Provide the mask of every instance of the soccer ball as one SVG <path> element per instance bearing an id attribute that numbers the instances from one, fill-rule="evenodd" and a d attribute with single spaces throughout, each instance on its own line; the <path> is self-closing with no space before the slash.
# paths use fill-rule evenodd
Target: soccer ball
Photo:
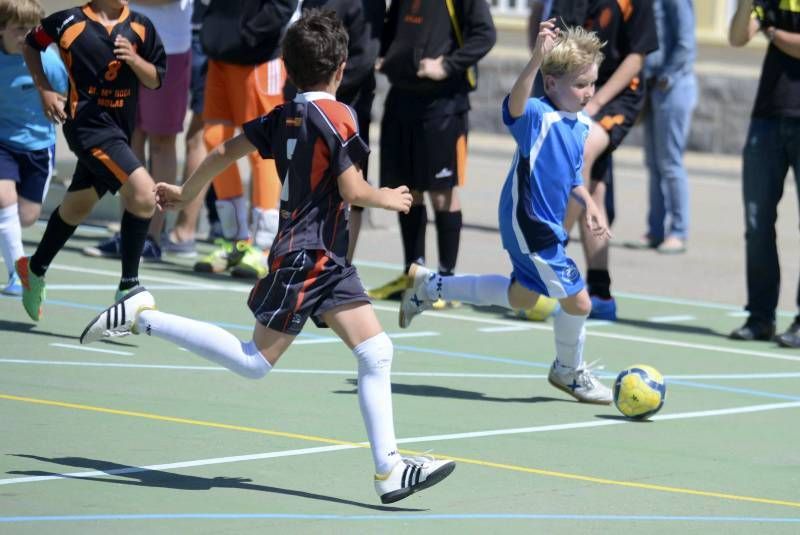
<path id="1" fill-rule="evenodd" d="M 652 366 L 638 364 L 629 367 L 619 373 L 614 384 L 613 397 L 615 405 L 623 415 L 635 419 L 646 419 L 658 412 L 664 404 L 666 389 L 666 384 L 661 373 Z"/>

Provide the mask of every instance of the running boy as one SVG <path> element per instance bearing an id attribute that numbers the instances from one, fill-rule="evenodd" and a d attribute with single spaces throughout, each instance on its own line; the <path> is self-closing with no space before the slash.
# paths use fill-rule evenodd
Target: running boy
<path id="1" fill-rule="evenodd" d="M 43 200 L 46 196 L 53 170 L 56 135 L 54 126 L 44 115 L 39 97 L 20 51 L 27 31 L 45 15 L 42 7 L 34 0 L 0 0 L 0 86 L 3 96 L 0 100 L 0 248 L 9 277 L 2 294 L 21 296 L 22 287 L 14 267 L 15 261 L 24 255 L 21 233 L 21 228 L 31 226 L 39 217 Z M 41 60 L 46 77 L 56 92 L 63 95 L 67 89 L 67 75 L 63 64 L 54 51 L 49 49 L 42 53 Z"/>
<path id="2" fill-rule="evenodd" d="M 91 321 L 80 338 L 83 344 L 103 338 L 144 332 L 186 348 L 245 377 L 260 378 L 267 374 L 299 333 L 310 316 L 318 326 L 328 325 L 352 350 L 358 361 L 358 396 L 376 470 L 374 485 L 382 503 L 393 503 L 442 480 L 454 470 L 454 461 L 401 457 L 397 451 L 393 423 L 390 375 L 393 347 L 375 315 L 355 268 L 345 260 L 348 244 L 347 212 L 350 203 L 407 213 L 413 201 L 407 187 L 374 189 L 363 179 L 360 167 L 369 150 L 358 134 L 358 123 L 352 109 L 333 98 L 342 79 L 347 55 L 347 33 L 333 12 L 311 10 L 287 30 L 281 46 L 288 75 L 300 92 L 293 101 L 277 107 L 267 115 L 244 124 L 242 133 L 214 149 L 183 186 L 160 183 L 156 186 L 157 204 L 162 208 L 177 208 L 190 201 L 224 168 L 257 149 L 262 158 L 274 159 L 282 181 L 279 230 L 270 253 L 270 273 L 253 288 L 247 303 L 257 319 L 252 340 L 244 343 L 226 331 L 213 325 L 155 310 L 154 297 L 142 288 L 130 293 Z"/>
<path id="3" fill-rule="evenodd" d="M 591 120 L 581 111 L 592 97 L 602 57 L 602 43 L 595 34 L 578 27 L 559 31 L 551 19 L 541 23 L 532 57 L 503 103 L 503 119 L 517 143 L 517 150 L 501 194 L 499 209 L 499 221 L 503 245 L 509 255 L 513 268 L 511 278 L 501 275 L 464 275 L 445 277 L 416 264 L 409 272 L 414 287 L 404 292 L 400 310 L 400 326 L 405 329 L 414 317 L 438 299 L 455 300 L 481 305 L 495 305 L 510 309 L 531 308 L 542 294 L 559 300 L 562 311 L 554 316 L 556 356 L 548 375 L 549 383 L 583 402 L 609 404 L 613 401 L 610 389 L 598 382 L 583 358 L 586 319 L 591 309 L 591 301 L 574 261 L 565 254 L 567 236 L 562 223 L 570 195 L 585 205 L 586 226 L 598 237 L 609 238 L 606 220 L 583 184 L 581 173 L 584 146 Z M 528 99 L 538 69 L 543 73 L 545 97 Z"/>
<path id="4" fill-rule="evenodd" d="M 52 260 L 106 192 L 119 192 L 125 209 L 121 220 L 122 272 L 117 292 L 118 298 L 138 285 L 139 262 L 155 204 L 153 179 L 135 156 L 129 145 L 134 119 L 139 83 L 151 89 L 159 88 L 165 69 L 166 57 L 162 44 L 149 19 L 129 10 L 127 0 L 93 0 L 85 5 L 57 12 L 47 17 L 27 35 L 23 53 L 41 97 L 45 114 L 52 121 L 62 123 L 64 136 L 78 160 L 71 184 L 60 206 L 53 212 L 35 254 L 17 260 L 16 267 L 23 286 L 23 306 L 34 322 L 40 320 L 45 293 L 45 273 Z M 53 89 L 44 74 L 39 52 L 53 42 L 57 44 L 70 72 L 70 87 L 67 101 Z"/>

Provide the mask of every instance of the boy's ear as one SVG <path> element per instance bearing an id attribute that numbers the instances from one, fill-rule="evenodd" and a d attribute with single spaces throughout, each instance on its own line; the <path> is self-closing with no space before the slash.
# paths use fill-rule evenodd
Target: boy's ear
<path id="1" fill-rule="evenodd" d="M 545 91 L 549 92 L 553 90 L 555 82 L 554 76 L 550 75 L 544 75 L 544 87 Z"/>
<path id="2" fill-rule="evenodd" d="M 339 66 L 335 74 L 335 78 L 337 82 L 341 82 L 343 78 L 346 65 L 346 61 Z"/>

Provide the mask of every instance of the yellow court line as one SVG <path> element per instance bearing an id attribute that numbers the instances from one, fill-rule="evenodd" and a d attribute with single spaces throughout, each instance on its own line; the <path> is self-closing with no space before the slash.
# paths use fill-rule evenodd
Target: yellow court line
<path id="1" fill-rule="evenodd" d="M 599 484 L 706 497 L 746 502 L 800 508 L 800 502 L 755 497 L 708 491 L 644 483 L 608 479 L 501 463 L 452 456 L 437 453 L 437 457 L 450 459 L 462 463 L 485 467 L 557 478 L 589 482 Z M 122 410 L 79 404 L 18 396 L 0 393 L 0 399 L 104 413 L 199 426 L 260 434 L 329 444 L 344 445 L 366 449 L 367 444 L 345 441 L 323 437 L 234 425 L 133 411 Z M 404 449 L 399 451 L 406 454 L 417 455 L 422 452 Z"/>

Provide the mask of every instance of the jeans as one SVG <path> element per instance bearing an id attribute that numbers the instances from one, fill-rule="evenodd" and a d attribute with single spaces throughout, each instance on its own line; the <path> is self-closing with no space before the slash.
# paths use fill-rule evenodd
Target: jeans
<path id="1" fill-rule="evenodd" d="M 748 300 L 746 308 L 752 321 L 770 323 L 775 322 L 775 311 L 779 298 L 780 270 L 776 240 L 777 207 L 783 193 L 785 180 L 789 168 L 792 167 L 799 197 L 800 193 L 800 118 L 752 118 L 743 154 L 743 176 L 742 187 L 745 221 L 747 287 Z M 798 287 L 797 303 L 800 308 L 800 287 Z"/>
<path id="2" fill-rule="evenodd" d="M 687 240 L 689 221 L 689 197 L 688 176 L 683 164 L 683 158 L 690 126 L 692 114 L 697 98 L 697 83 L 694 75 L 690 73 L 674 80 L 672 85 L 666 91 L 653 87 L 649 89 L 648 96 L 649 109 L 645 114 L 644 125 L 646 162 L 649 172 L 649 208 L 647 220 L 647 236 L 651 242 L 660 243 L 667 236 L 673 236 L 683 240 Z M 667 218 L 670 223 L 665 231 Z"/>

